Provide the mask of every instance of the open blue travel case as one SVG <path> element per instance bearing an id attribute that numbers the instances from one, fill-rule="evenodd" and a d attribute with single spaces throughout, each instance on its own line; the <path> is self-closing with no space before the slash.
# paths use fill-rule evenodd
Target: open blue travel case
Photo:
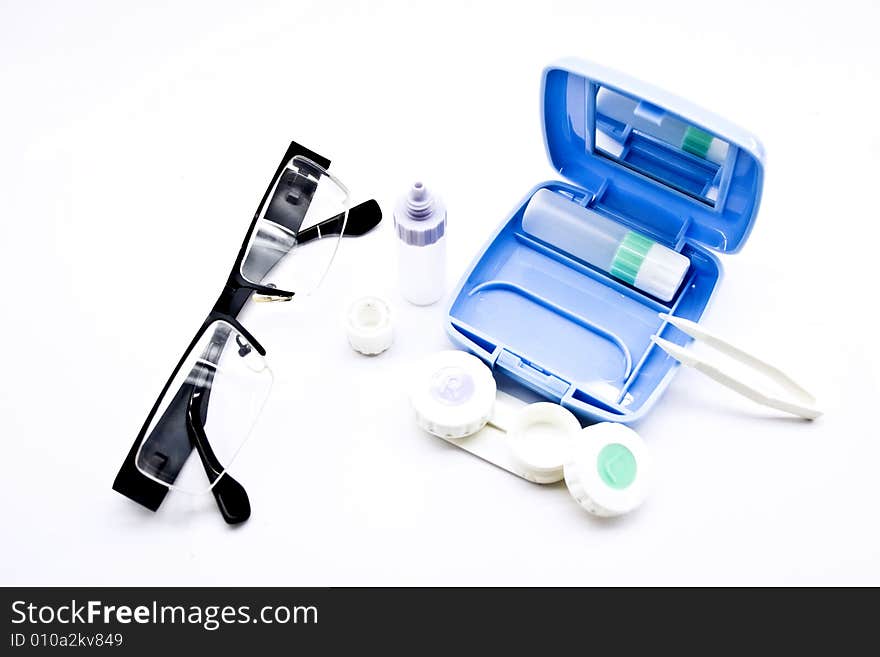
<path id="1" fill-rule="evenodd" d="M 763 149 L 757 140 L 745 131 L 675 96 L 611 70 L 581 60 L 565 60 L 544 70 L 541 95 L 545 144 L 552 165 L 566 180 L 540 183 L 521 200 L 478 255 L 454 292 L 446 329 L 455 343 L 483 359 L 489 366 L 569 409 L 583 420 L 633 422 L 643 416 L 657 400 L 677 369 L 677 362 L 651 343 L 654 334 L 684 346 L 691 338 L 660 319 L 661 311 L 698 322 L 721 279 L 721 264 L 712 252 L 736 253 L 746 241 L 758 212 L 763 181 Z M 522 214 L 533 194 L 543 188 L 550 189 L 689 257 L 691 265 L 672 300 L 663 302 L 566 252 L 564 244 L 548 244 L 523 230 Z"/>

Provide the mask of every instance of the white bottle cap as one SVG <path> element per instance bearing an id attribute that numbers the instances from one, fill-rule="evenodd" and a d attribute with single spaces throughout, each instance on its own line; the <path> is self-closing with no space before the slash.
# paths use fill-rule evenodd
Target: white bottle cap
<path id="1" fill-rule="evenodd" d="M 553 483 L 563 480 L 563 468 L 571 449 L 573 440 L 578 436 L 581 429 L 580 423 L 571 412 L 559 405 L 547 402 L 537 402 L 525 406 L 512 416 L 506 427 L 508 444 L 510 448 L 512 457 L 519 474 L 528 480 L 541 484 Z"/>
<path id="2" fill-rule="evenodd" d="M 607 517 L 618 516 L 632 511 L 642 504 L 647 495 L 652 471 L 650 455 L 645 444 L 637 433 L 629 427 L 614 423 L 600 423 L 584 429 L 574 441 L 569 458 L 564 467 L 564 477 L 570 494 L 585 509 L 596 516 Z"/>
<path id="3" fill-rule="evenodd" d="M 655 243 L 648 250 L 639 268 L 634 282 L 635 286 L 664 301 L 668 301 L 672 299 L 682 282 L 690 266 L 690 260 L 685 256 L 660 244 Z"/>
<path id="4" fill-rule="evenodd" d="M 394 225 L 399 239 L 408 244 L 418 246 L 425 246 L 435 243 L 444 236 L 446 224 L 446 209 L 441 199 L 419 181 L 414 183 L 406 195 L 398 201 L 393 214 Z"/>
<path id="5" fill-rule="evenodd" d="M 393 328 L 390 307 L 383 299 L 373 296 L 369 296 L 358 299 L 349 307 L 346 317 L 346 333 L 350 344 L 354 350 L 366 355 L 376 355 L 388 349 L 393 341 Z"/>
<path id="6" fill-rule="evenodd" d="M 411 386 L 411 401 L 418 425 L 433 435 L 443 438 L 461 438 L 475 433 L 484 427 L 492 416 L 496 395 L 496 385 L 490 369 L 476 357 L 461 351 L 448 350 L 432 354 L 417 364 Z"/>

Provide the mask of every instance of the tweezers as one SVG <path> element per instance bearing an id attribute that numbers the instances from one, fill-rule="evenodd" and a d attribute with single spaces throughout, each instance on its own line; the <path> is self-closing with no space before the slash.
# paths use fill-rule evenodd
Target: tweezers
<path id="1" fill-rule="evenodd" d="M 659 317 L 687 335 L 706 344 L 735 361 L 744 365 L 773 382 L 790 395 L 789 399 L 782 398 L 771 392 L 749 384 L 739 379 L 684 347 L 656 335 L 652 336 L 652 342 L 677 361 L 700 372 L 719 383 L 759 404 L 810 420 L 818 418 L 823 412 L 816 407 L 816 400 L 810 393 L 779 369 L 710 333 L 692 321 L 660 312 Z"/>

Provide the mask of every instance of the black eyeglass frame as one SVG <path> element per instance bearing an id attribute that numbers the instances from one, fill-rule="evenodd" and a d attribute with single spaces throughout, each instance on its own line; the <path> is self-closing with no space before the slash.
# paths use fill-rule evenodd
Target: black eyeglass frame
<path id="1" fill-rule="evenodd" d="M 254 294 L 280 300 L 293 298 L 295 291 L 284 290 L 247 280 L 242 273 L 242 265 L 255 230 L 264 213 L 273 210 L 278 221 L 284 223 L 286 190 L 280 184 L 293 158 L 304 158 L 325 170 L 330 167 L 330 160 L 296 143 L 291 142 L 260 202 L 221 294 L 175 367 L 155 402 L 114 480 L 113 489 L 152 511 L 157 511 L 170 487 L 143 474 L 137 467 L 136 460 L 140 446 L 162 402 L 187 359 L 215 322 L 224 322 L 240 333 L 261 356 L 266 356 L 266 350 L 259 342 L 236 318 Z M 183 387 L 179 393 L 188 396 L 170 404 L 183 410 L 184 416 L 178 419 L 184 423 L 192 447 L 198 454 L 212 485 L 211 490 L 226 522 L 233 524 L 244 522 L 250 515 L 250 504 L 245 490 L 217 461 L 204 430 L 209 390 Z M 372 199 L 349 209 L 347 218 L 344 213 L 330 218 L 315 226 L 298 232 L 299 225 L 290 226 L 300 244 L 315 238 L 333 235 L 356 237 L 367 233 L 380 223 L 382 215 L 378 203 Z"/>

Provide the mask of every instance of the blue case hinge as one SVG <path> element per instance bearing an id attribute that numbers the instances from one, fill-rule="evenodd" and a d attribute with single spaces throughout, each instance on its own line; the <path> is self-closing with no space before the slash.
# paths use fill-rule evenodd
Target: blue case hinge
<path id="1" fill-rule="evenodd" d="M 535 390 L 559 401 L 569 389 L 570 383 L 526 361 L 503 348 L 496 360 L 496 365 L 514 378 Z"/>

